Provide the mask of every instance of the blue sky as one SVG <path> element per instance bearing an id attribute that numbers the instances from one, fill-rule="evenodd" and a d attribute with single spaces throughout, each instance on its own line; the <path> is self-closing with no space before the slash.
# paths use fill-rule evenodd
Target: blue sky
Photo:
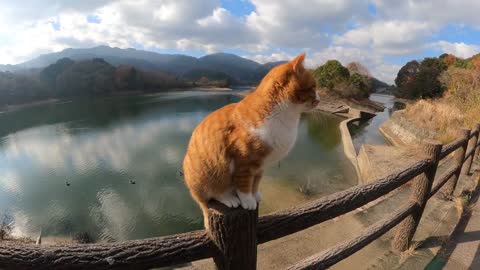
<path id="1" fill-rule="evenodd" d="M 216 52 L 234 53 L 261 62 L 287 60 L 302 52 L 307 52 L 307 66 L 316 67 L 329 59 L 339 59 L 344 65 L 356 60 L 368 67 L 373 75 L 391 84 L 399 68 L 408 61 L 448 53 L 463 57 L 470 57 L 480 51 L 480 18 L 477 14 L 480 7 L 480 1 L 462 0 L 411 0 L 407 1 L 387 0 L 222 0 L 111 0 L 26 0 L 22 1 L 0 1 L 0 64 L 15 64 L 34 58 L 40 54 L 58 51 L 68 48 L 80 48 L 107 45 L 114 47 L 143 49 L 164 53 L 179 53 L 199 56 Z"/>

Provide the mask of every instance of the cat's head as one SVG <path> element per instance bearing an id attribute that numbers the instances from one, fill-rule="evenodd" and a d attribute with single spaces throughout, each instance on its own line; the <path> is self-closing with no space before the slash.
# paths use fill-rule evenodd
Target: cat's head
<path id="1" fill-rule="evenodd" d="M 303 111 L 309 111 L 315 108 L 319 102 L 319 97 L 316 91 L 316 83 L 312 73 L 304 68 L 305 53 L 304 52 L 291 61 L 282 65 L 278 66 L 270 71 L 265 78 L 265 83 L 272 84 L 269 88 L 275 93 L 272 93 L 275 97 L 281 100 L 281 102 L 289 102 L 295 104 Z"/>

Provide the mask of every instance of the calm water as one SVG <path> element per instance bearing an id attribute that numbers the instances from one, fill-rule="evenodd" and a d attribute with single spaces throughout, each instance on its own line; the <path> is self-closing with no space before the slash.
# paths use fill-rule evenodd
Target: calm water
<path id="1" fill-rule="evenodd" d="M 376 116 L 369 120 L 365 122 L 361 123 L 357 123 L 351 124 L 350 129 L 352 136 L 354 145 L 357 151 L 358 152 L 362 144 L 388 144 L 388 142 L 379 131 L 379 126 L 389 119 L 391 115 L 397 108 L 398 104 L 395 104 L 393 96 L 388 95 L 376 94 L 372 94 L 370 97 L 371 100 L 381 103 L 385 106 L 385 110 L 382 112 L 378 112 Z"/>
<path id="2" fill-rule="evenodd" d="M 230 93 L 185 91 L 146 96 L 120 97 L 92 100 L 82 100 L 65 103 L 36 106 L 0 115 L 0 212 L 3 222 L 11 222 L 15 235 L 36 237 L 41 230 L 43 236 L 70 237 L 78 233 L 86 233 L 96 241 L 113 241 L 151 237 L 189 231 L 203 227 L 201 213 L 190 197 L 182 178 L 180 171 L 184 153 L 192 130 L 209 112 L 241 99 Z M 260 209 L 264 213 L 291 206 L 356 185 L 356 179 L 350 166 L 343 156 L 338 128 L 341 119 L 328 115 L 317 113 L 304 116 L 301 122 L 297 144 L 287 159 L 265 173 L 261 188 L 265 196 Z"/>

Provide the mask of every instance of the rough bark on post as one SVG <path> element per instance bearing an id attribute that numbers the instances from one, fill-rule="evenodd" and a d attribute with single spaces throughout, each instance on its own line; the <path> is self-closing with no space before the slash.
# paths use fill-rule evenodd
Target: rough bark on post
<path id="1" fill-rule="evenodd" d="M 403 222 L 399 224 L 396 234 L 392 243 L 392 248 L 397 251 L 404 251 L 408 249 L 411 241 L 420 221 L 427 201 L 430 193 L 437 169 L 440 157 L 442 146 L 439 142 L 433 141 L 426 143 L 422 148 L 428 158 L 432 160 L 432 164 L 421 174 L 414 179 L 411 188 L 411 192 L 409 200 L 416 202 L 418 206 Z"/>
<path id="2" fill-rule="evenodd" d="M 254 211 L 245 210 L 240 207 L 236 208 L 229 208 L 219 202 L 211 201 L 208 206 L 209 208 L 209 233 L 212 240 L 218 249 L 218 254 L 213 258 L 217 269 L 226 270 L 255 270 L 257 259 L 257 238 L 258 208 Z"/>
<path id="3" fill-rule="evenodd" d="M 464 160 L 468 146 L 469 139 L 468 141 L 468 139 L 471 131 L 467 129 L 462 129 L 461 133 L 461 137 L 464 141 L 464 142 L 455 152 L 454 162 L 454 166 L 456 166 L 457 170 L 450 180 L 446 183 L 442 190 L 442 192 L 446 197 L 450 197 L 452 196 L 457 184 L 464 162 Z"/>
<path id="4" fill-rule="evenodd" d="M 474 152 L 473 153 L 467 161 L 465 161 L 465 165 L 464 170 L 462 173 L 467 175 L 470 174 L 471 167 L 473 163 L 475 156 L 475 152 L 476 146 L 478 142 L 479 135 L 480 129 L 480 124 L 477 124 L 473 131 L 473 132 L 477 132 L 475 136 L 471 138 L 469 145 L 469 149 L 473 149 Z"/>
<path id="5" fill-rule="evenodd" d="M 479 159 L 480 157 L 480 131 L 479 134 L 476 147 L 477 147 L 474 155 L 474 158 Z M 480 123 L 477 125 L 480 126 Z"/>

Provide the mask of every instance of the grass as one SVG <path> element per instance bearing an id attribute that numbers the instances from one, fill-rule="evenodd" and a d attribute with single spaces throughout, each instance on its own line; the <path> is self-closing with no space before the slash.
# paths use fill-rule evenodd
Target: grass
<path id="1" fill-rule="evenodd" d="M 471 211 L 472 211 L 475 206 L 476 205 L 471 203 L 471 199 L 473 192 L 471 191 L 463 191 L 461 195 L 455 198 L 454 197 L 455 208 L 457 209 L 457 213 L 461 216 Z"/>
<path id="2" fill-rule="evenodd" d="M 400 265 L 404 263 L 407 259 L 413 256 L 417 256 L 419 254 L 418 252 L 418 248 L 421 246 L 422 242 L 412 242 L 407 250 L 403 251 L 400 255 L 399 262 Z"/>
<path id="3" fill-rule="evenodd" d="M 406 108 L 403 112 L 403 116 L 409 120 L 412 124 L 421 129 L 426 130 L 425 134 L 434 134 L 432 139 L 435 139 L 445 143 L 451 142 L 457 138 L 461 129 L 465 126 L 465 116 L 460 109 L 453 105 L 441 100 L 420 100 L 413 104 L 408 104 Z"/>

